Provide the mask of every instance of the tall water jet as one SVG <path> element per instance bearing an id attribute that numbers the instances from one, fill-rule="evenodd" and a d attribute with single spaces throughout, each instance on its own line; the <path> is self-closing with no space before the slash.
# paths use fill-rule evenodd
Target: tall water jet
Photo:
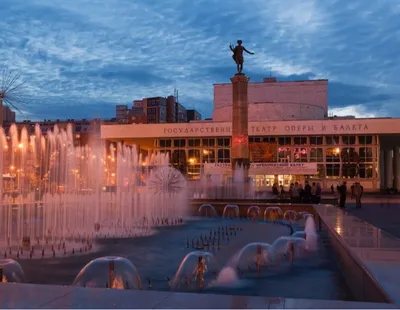
<path id="1" fill-rule="evenodd" d="M 61 256 L 90 251 L 94 240 L 100 238 L 122 238 L 149 235 L 160 222 L 169 225 L 180 224 L 186 213 L 188 203 L 185 178 L 176 169 L 169 167 L 169 155 L 158 153 L 144 159 L 135 147 L 120 144 L 107 146 L 99 141 L 90 146 L 75 146 L 71 124 L 65 129 L 60 129 L 56 126 L 44 136 L 39 126 L 35 127 L 34 134 L 30 135 L 25 127 L 19 133 L 16 126 L 12 124 L 8 138 L 1 129 L 0 139 L 3 149 L 4 166 L 10 175 L 16 175 L 7 188 L 0 212 L 0 255 L 6 258 L 26 255 L 31 258 Z"/>

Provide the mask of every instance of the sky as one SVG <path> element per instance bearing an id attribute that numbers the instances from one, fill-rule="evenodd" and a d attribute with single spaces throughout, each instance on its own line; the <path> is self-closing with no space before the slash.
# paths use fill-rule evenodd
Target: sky
<path id="1" fill-rule="evenodd" d="M 359 117 L 400 116 L 400 63 L 398 59 L 400 43 L 400 0 L 229 0 L 0 0 L 1 13 L 0 24 L 0 71 L 5 66 L 20 73 L 26 83 L 20 91 L 25 100 L 17 107 L 24 113 L 17 116 L 21 119 L 111 118 L 115 116 L 115 105 L 124 104 L 131 105 L 133 100 L 149 97 L 170 95 L 178 88 L 180 102 L 188 108 L 195 108 L 205 117 L 211 117 L 213 106 L 213 83 L 227 83 L 236 70 L 228 45 L 242 39 L 246 48 L 256 53 L 246 58 L 244 72 L 255 82 L 271 74 L 281 80 L 312 79 L 329 79 L 328 96 L 331 115 L 354 115 Z"/>

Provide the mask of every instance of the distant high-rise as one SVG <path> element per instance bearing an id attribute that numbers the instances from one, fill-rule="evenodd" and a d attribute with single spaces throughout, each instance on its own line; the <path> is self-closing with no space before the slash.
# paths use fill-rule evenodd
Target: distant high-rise
<path id="1" fill-rule="evenodd" d="M 190 109 L 186 111 L 187 116 L 187 120 L 188 122 L 192 121 L 196 121 L 201 120 L 201 115 L 197 110 L 193 109 Z"/>
<path id="2" fill-rule="evenodd" d="M 116 118 L 119 123 L 123 123 L 125 119 L 129 123 L 181 123 L 188 122 L 186 108 L 178 102 L 177 97 L 172 95 L 167 97 L 150 97 L 139 100 L 134 100 L 132 108 L 130 109 L 126 106 L 116 106 Z"/>
<path id="3" fill-rule="evenodd" d="M 16 120 L 16 116 L 15 112 L 11 110 L 8 106 L 3 106 L 2 112 L 3 114 L 3 123 L 5 124 L 10 123 L 14 123 Z"/>

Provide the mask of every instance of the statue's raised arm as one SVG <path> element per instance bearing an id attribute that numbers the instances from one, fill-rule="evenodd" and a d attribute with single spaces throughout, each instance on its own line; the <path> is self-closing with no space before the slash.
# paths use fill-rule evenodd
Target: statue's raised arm
<path id="1" fill-rule="evenodd" d="M 243 51 L 244 51 L 249 54 L 254 55 L 254 53 L 249 51 L 243 46 L 242 45 L 242 40 L 238 40 L 237 43 L 239 44 L 235 47 L 233 47 L 232 44 L 229 45 L 230 49 L 233 53 L 232 57 L 235 62 L 237 66 L 237 68 L 238 74 L 242 74 L 244 58 L 243 55 Z"/>

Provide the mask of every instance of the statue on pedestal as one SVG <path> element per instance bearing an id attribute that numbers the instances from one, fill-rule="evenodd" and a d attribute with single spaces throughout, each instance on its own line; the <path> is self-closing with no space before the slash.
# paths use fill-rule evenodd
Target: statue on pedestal
<path id="1" fill-rule="evenodd" d="M 242 45 L 242 40 L 238 40 L 237 43 L 238 45 L 234 47 L 233 48 L 232 44 L 229 45 L 230 49 L 233 53 L 232 57 L 235 62 L 237 65 L 237 74 L 242 74 L 243 65 L 244 59 L 243 55 L 243 51 L 251 55 L 254 55 L 254 53 L 249 51 L 243 46 Z"/>

